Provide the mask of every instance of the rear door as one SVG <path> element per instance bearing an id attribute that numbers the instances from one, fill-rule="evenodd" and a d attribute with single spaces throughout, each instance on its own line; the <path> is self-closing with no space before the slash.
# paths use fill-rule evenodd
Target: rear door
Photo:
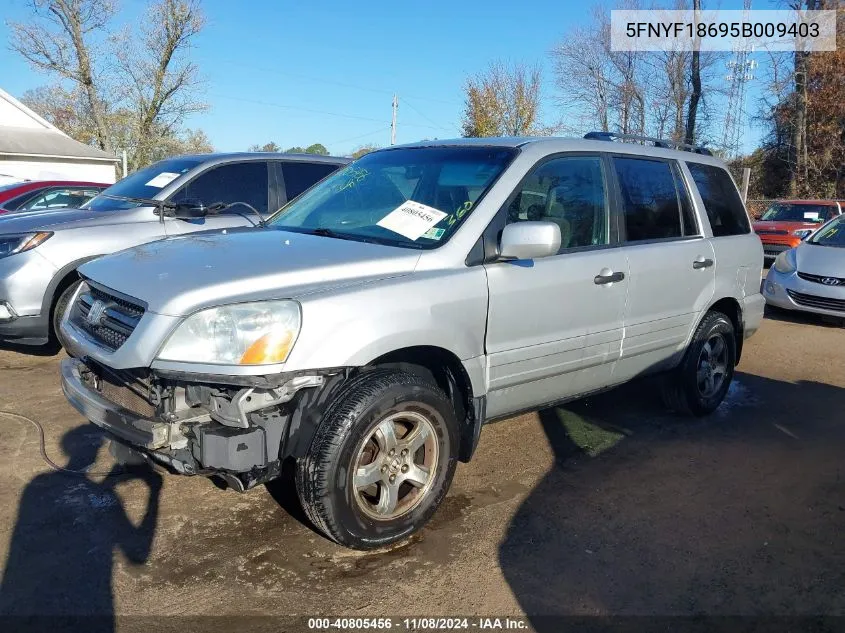
<path id="1" fill-rule="evenodd" d="M 618 192 L 622 223 L 621 232 L 630 273 L 621 357 L 615 375 L 618 380 L 626 380 L 639 375 L 660 370 L 679 360 L 691 330 L 712 299 L 715 289 L 716 257 L 710 241 L 705 238 L 693 211 L 689 192 L 677 161 L 622 155 L 612 157 L 614 179 Z"/>
<path id="2" fill-rule="evenodd" d="M 607 176 L 608 165 L 601 155 L 565 154 L 541 162 L 526 177 L 500 212 L 494 234 L 508 223 L 532 220 L 552 222 L 560 225 L 562 240 L 558 255 L 526 261 L 496 261 L 485 264 L 489 290 L 488 326 L 486 344 L 489 377 L 487 415 L 494 417 L 579 394 L 607 383 L 620 350 L 627 283 L 627 263 L 623 251 L 614 247 L 616 240 L 615 226 L 611 221 L 611 198 Z"/>

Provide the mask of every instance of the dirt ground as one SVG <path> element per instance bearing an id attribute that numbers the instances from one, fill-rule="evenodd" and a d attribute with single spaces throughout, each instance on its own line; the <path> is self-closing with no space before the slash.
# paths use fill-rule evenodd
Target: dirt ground
<path id="1" fill-rule="evenodd" d="M 647 381 L 558 409 L 547 410 L 485 427 L 474 462 L 459 467 L 451 492 L 429 526 L 410 542 L 384 552 L 358 554 L 333 544 L 309 528 L 288 481 L 238 494 L 201 477 L 156 476 L 103 477 L 114 465 L 99 436 L 62 398 L 57 372 L 58 358 L 0 350 L 0 409 L 27 415 L 43 423 L 49 457 L 75 470 L 94 465 L 86 477 L 51 471 L 39 455 L 38 430 L 25 422 L 0 416 L 0 560 L 3 570 L 0 613 L 140 615 L 244 614 L 372 616 L 387 615 L 529 615 L 541 629 L 539 615 L 845 615 L 845 462 L 845 329 L 812 317 L 767 317 L 760 332 L 748 342 L 727 402 L 710 418 L 691 421 L 666 414 Z"/>

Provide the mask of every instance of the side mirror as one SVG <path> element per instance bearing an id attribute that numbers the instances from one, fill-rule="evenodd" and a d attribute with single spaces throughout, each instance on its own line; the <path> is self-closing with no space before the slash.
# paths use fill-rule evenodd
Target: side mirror
<path id="1" fill-rule="evenodd" d="M 541 258 L 557 254 L 561 244 L 561 234 L 559 225 L 553 222 L 533 221 L 526 221 L 506 225 L 501 235 L 499 252 L 502 259 L 513 259 L 520 260 Z"/>
<path id="2" fill-rule="evenodd" d="M 185 199 L 176 203 L 176 208 L 171 210 L 167 214 L 168 216 L 180 219 L 194 219 L 206 217 L 209 213 L 208 207 L 200 199 Z"/>

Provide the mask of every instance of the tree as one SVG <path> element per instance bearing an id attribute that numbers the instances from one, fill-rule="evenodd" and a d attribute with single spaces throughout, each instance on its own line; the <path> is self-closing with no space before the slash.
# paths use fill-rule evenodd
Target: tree
<path id="1" fill-rule="evenodd" d="M 691 54 L 690 72 L 692 89 L 689 101 L 686 128 L 684 136 L 684 142 L 688 144 L 694 144 L 695 140 L 695 128 L 699 101 L 701 97 L 702 88 L 700 72 L 700 50 L 693 50 Z M 695 11 L 701 11 L 701 0 L 693 0 L 693 7 Z"/>
<path id="2" fill-rule="evenodd" d="M 762 146 L 762 178 L 766 185 L 761 192 L 768 197 L 782 196 L 832 198 L 845 197 L 845 83 L 842 78 L 842 70 L 845 66 L 845 49 L 841 47 L 834 51 L 824 51 L 772 54 L 766 65 L 769 70 L 769 81 L 761 107 L 761 119 L 768 130 Z M 845 11 L 839 10 L 837 14 L 837 41 L 845 37 Z M 830 9 L 838 7 L 836 0 L 807 4 L 808 8 Z"/>
<path id="3" fill-rule="evenodd" d="M 462 132 L 465 137 L 522 136 L 534 133 L 537 122 L 539 106 L 541 79 L 539 67 L 520 64 L 510 66 L 500 62 L 494 62 L 484 71 L 466 80 L 464 87 L 466 95 L 462 127 Z"/>
<path id="4" fill-rule="evenodd" d="M 263 145 L 255 144 L 249 147 L 247 151 L 254 152 L 281 152 L 281 147 L 277 144 L 272 141 Z"/>
<path id="5" fill-rule="evenodd" d="M 364 155 L 376 150 L 379 149 L 379 146 L 374 144 L 366 144 L 368 145 L 363 145 L 358 148 L 351 153 L 350 158 L 357 159 Z"/>
<path id="6" fill-rule="evenodd" d="M 323 144 L 316 143 L 311 145 L 305 149 L 305 153 L 309 154 L 322 155 L 326 156 L 330 154 Z"/>
<path id="7" fill-rule="evenodd" d="M 207 107 L 196 99 L 201 83 L 196 66 L 187 59 L 187 52 L 205 23 L 198 0 L 156 0 L 149 5 L 139 33 L 115 33 L 111 26 L 117 10 L 113 0 L 28 0 L 32 21 L 10 24 L 12 47 L 36 69 L 46 72 L 58 81 L 64 113 L 73 114 L 69 119 L 57 118 L 70 126 L 67 132 L 106 151 L 127 149 L 131 169 L 146 165 L 158 151 L 158 144 L 169 139 L 179 139 L 186 116 Z M 29 95 L 56 114 L 55 103 L 45 103 L 42 95 Z"/>
<path id="8" fill-rule="evenodd" d="M 576 122 L 579 128 L 652 136 L 680 141 L 699 143 L 708 136 L 713 117 L 707 97 L 717 93 L 722 68 L 718 54 L 699 53 L 679 45 L 661 52 L 611 51 L 611 25 L 606 5 L 597 5 L 592 10 L 590 24 L 570 29 L 551 53 L 559 102 L 565 111 L 567 120 Z M 642 9 L 640 0 L 620 0 L 617 7 L 627 9 Z M 674 0 L 674 10 L 689 8 L 688 0 Z M 700 0 L 694 0 L 694 7 L 700 7 Z"/>

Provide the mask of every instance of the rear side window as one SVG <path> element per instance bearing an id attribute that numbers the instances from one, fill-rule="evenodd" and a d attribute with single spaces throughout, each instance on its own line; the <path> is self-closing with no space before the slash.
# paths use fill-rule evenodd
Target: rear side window
<path id="1" fill-rule="evenodd" d="M 172 201 L 177 202 L 189 199 L 198 199 L 207 206 L 219 202 L 227 203 L 242 202 L 248 203 L 263 214 L 268 212 L 268 163 L 259 161 L 228 164 L 213 168 L 201 174 L 188 183 L 173 196 Z M 233 207 L 232 212 L 245 213 L 244 208 Z"/>
<path id="2" fill-rule="evenodd" d="M 286 162 L 282 164 L 282 169 L 287 199 L 291 200 L 331 173 L 337 170 L 339 166 L 330 164 L 320 163 L 294 162 Z"/>
<path id="3" fill-rule="evenodd" d="M 747 234 L 751 229 L 749 219 L 736 187 L 727 171 L 718 167 L 697 163 L 686 163 L 689 169 L 703 202 L 713 233 L 714 237 Z"/>
<path id="4" fill-rule="evenodd" d="M 620 188 L 626 233 L 626 240 L 630 242 L 681 237 L 683 233 L 679 203 L 679 197 L 671 164 L 667 162 L 646 159 L 614 157 L 613 161 Z"/>

